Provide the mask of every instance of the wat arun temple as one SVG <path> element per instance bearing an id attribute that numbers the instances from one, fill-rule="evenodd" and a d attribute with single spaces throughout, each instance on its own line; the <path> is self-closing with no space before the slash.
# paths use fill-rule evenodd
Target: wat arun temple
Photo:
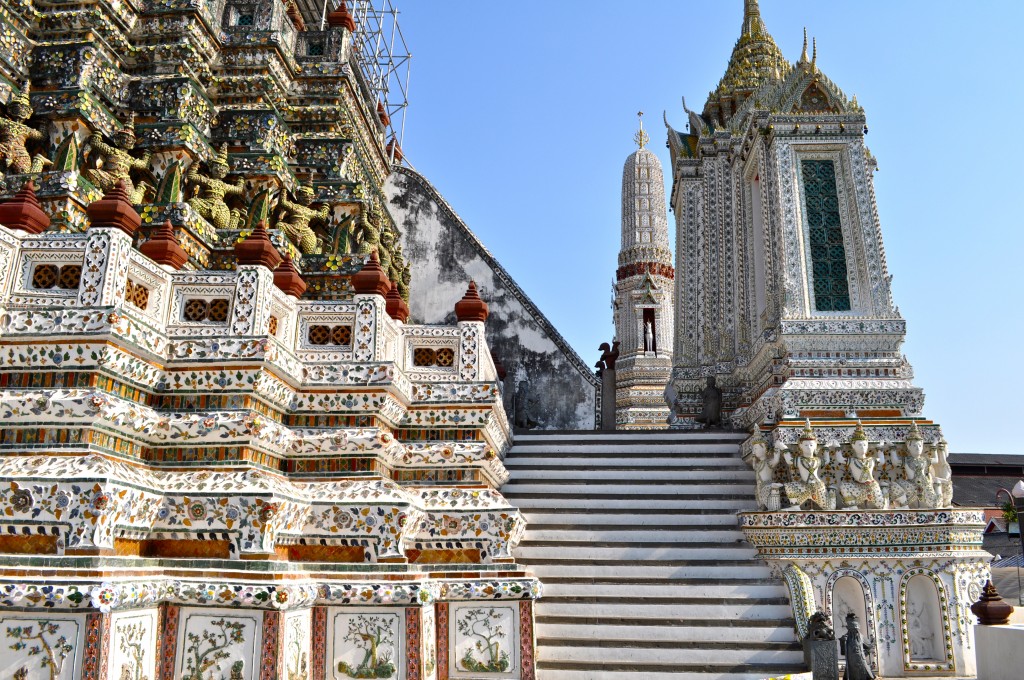
<path id="1" fill-rule="evenodd" d="M 791 61 L 771 37 L 756 0 L 734 3 L 740 32 L 726 70 L 700 109 L 671 109 L 662 124 L 640 123 L 622 174 L 622 238 L 612 307 L 616 334 L 595 368 L 579 356 L 428 179 L 404 163 L 395 92 L 383 86 L 372 49 L 381 42 L 379 13 L 365 0 L 27 0 L 0 2 L 0 680 L 338 680 L 361 677 L 400 680 L 757 680 L 844 667 L 850 677 L 973 677 L 978 673 L 973 605 L 983 595 L 991 557 L 981 549 L 983 511 L 953 506 L 947 446 L 901 351 L 907 326 L 891 295 L 864 110 L 819 69 L 813 42 Z M 665 143 L 672 158 L 667 174 L 649 145 Z"/>

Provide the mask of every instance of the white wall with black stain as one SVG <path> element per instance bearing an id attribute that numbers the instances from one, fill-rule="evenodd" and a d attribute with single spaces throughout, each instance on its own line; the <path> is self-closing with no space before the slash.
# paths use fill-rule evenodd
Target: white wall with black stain
<path id="1" fill-rule="evenodd" d="M 592 370 L 578 355 L 433 186 L 415 171 L 403 167 L 391 175 L 385 186 L 391 213 L 400 231 L 403 251 L 411 266 L 410 305 L 412 320 L 418 323 L 455 323 L 454 305 L 463 295 L 470 279 L 475 280 L 491 313 L 485 325 L 488 344 L 507 372 L 504 388 L 504 399 L 510 422 L 514 422 L 512 402 L 518 382 L 527 378 L 534 403 L 530 416 L 541 429 L 593 429 L 598 421 L 600 385 Z"/>

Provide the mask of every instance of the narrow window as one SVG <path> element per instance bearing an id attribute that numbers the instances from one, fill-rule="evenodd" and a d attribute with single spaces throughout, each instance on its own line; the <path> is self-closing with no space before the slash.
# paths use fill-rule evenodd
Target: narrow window
<path id="1" fill-rule="evenodd" d="M 802 169 L 811 254 L 815 307 L 817 311 L 847 311 L 851 310 L 848 283 L 848 276 L 839 209 L 834 164 L 832 160 L 802 160 Z"/>

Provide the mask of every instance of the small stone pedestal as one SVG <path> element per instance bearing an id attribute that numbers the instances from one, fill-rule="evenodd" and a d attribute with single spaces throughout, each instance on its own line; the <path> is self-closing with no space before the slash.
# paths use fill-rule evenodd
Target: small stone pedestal
<path id="1" fill-rule="evenodd" d="M 811 669 L 813 680 L 839 680 L 838 649 L 837 640 L 819 640 L 805 639 L 803 643 L 806 666 Z"/>

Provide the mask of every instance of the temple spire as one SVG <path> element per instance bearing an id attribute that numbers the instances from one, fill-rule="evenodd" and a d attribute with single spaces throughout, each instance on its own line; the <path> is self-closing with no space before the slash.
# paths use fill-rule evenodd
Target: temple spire
<path id="1" fill-rule="evenodd" d="M 703 113 L 707 121 L 719 121 L 719 125 L 726 123 L 742 105 L 745 99 L 768 81 L 780 81 L 788 75 L 793 65 L 786 60 L 763 22 L 757 0 L 745 0 L 742 32 L 735 45 L 726 70 L 716 89 L 711 92 Z"/>
<path id="2" fill-rule="evenodd" d="M 634 141 L 640 149 L 643 149 L 650 139 L 648 133 L 644 130 L 642 118 L 644 112 L 640 111 L 637 113 L 639 121 L 639 128 L 633 137 Z"/>
<path id="3" fill-rule="evenodd" d="M 817 51 L 816 44 L 816 37 L 812 39 L 812 50 L 811 69 L 813 72 L 816 68 Z"/>
<path id="4" fill-rule="evenodd" d="M 802 54 L 800 59 L 800 63 L 805 64 L 808 62 L 808 40 L 807 29 L 808 28 L 804 27 L 803 32 L 803 43 Z"/>
<path id="5" fill-rule="evenodd" d="M 743 28 L 742 29 L 742 35 L 750 37 L 754 37 L 768 34 L 767 30 L 761 16 L 759 6 L 757 0 L 745 0 Z"/>

